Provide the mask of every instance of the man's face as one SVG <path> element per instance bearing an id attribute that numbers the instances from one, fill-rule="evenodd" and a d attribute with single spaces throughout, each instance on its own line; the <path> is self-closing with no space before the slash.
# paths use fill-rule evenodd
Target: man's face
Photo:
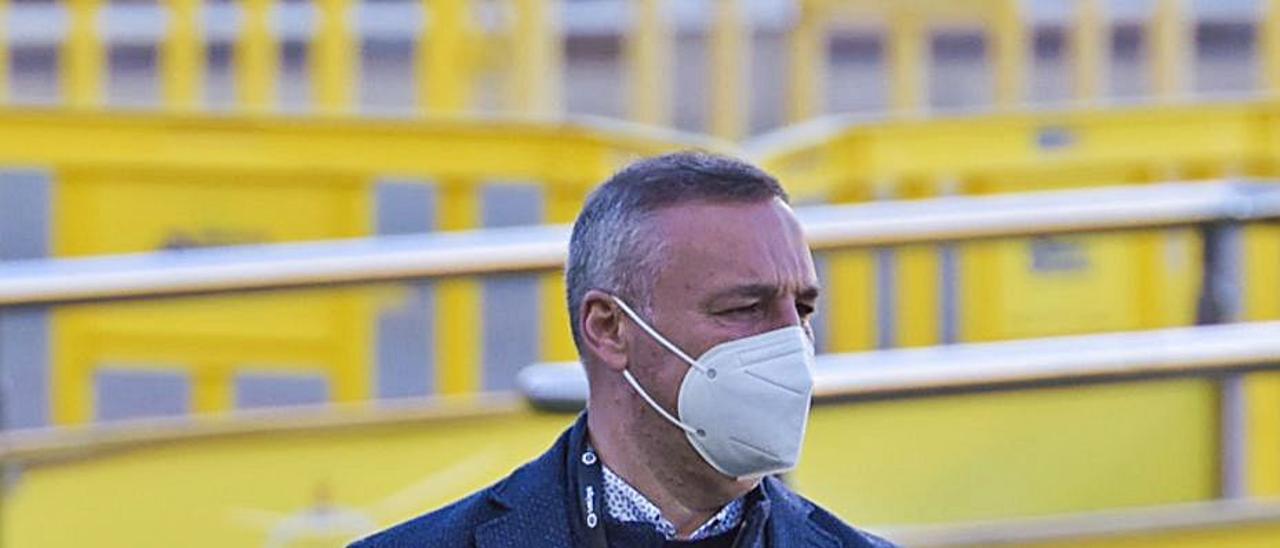
<path id="1" fill-rule="evenodd" d="M 809 323 L 818 293 L 817 276 L 798 221 L 785 202 L 774 200 L 742 204 L 687 204 L 658 211 L 649 222 L 664 247 L 651 298 L 650 319 L 654 328 L 695 359 L 717 344 L 790 326 L 801 326 L 812 335 Z M 690 367 L 639 330 L 632 335 L 631 370 L 662 407 L 676 411 L 680 385 Z M 665 443 L 682 458 L 692 457 L 706 472 L 715 472 L 695 455 L 680 430 L 658 419 Z"/>

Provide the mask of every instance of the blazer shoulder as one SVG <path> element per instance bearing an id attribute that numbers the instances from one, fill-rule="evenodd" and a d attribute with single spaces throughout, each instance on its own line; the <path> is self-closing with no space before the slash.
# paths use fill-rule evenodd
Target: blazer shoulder
<path id="1" fill-rule="evenodd" d="M 431 545 L 469 546 L 478 527 L 516 508 L 527 512 L 538 506 L 532 502 L 560 492 L 559 477 L 555 472 L 555 463 L 559 454 L 554 448 L 541 457 L 525 464 L 494 484 L 450 505 L 414 518 L 351 544 L 349 548 L 394 548 L 425 545 L 428 540 Z"/>
<path id="2" fill-rule="evenodd" d="M 802 516 L 815 526 L 839 541 L 841 546 L 853 548 L 890 548 L 898 546 L 893 542 L 852 526 L 817 504 L 787 488 L 780 480 L 770 477 L 765 480 L 771 498 L 789 514 Z"/>
<path id="3" fill-rule="evenodd" d="M 490 495 L 495 486 L 477 492 L 445 507 L 419 516 L 352 543 L 349 548 L 405 548 L 429 545 L 468 546 L 476 527 L 500 513 L 502 509 L 490 501 Z"/>
<path id="4" fill-rule="evenodd" d="M 827 532 L 840 539 L 843 546 L 862 548 L 893 548 L 897 546 L 895 543 L 861 529 L 851 526 L 818 505 L 810 503 L 813 507 L 813 511 L 810 515 L 810 519 Z"/>

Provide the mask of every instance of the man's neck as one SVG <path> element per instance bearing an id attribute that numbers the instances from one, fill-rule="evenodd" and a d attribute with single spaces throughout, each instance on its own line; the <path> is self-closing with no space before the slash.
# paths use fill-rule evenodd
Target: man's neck
<path id="1" fill-rule="evenodd" d="M 674 525 L 680 538 L 686 538 L 715 515 L 725 505 L 741 494 L 720 497 L 710 496 L 707 490 L 696 488 L 694 483 L 683 477 L 675 466 L 664 466 L 659 459 L 649 459 L 647 465 L 643 449 L 632 442 L 632 437 L 621 435 L 615 430 L 617 423 L 588 413 L 588 435 L 599 458 L 614 473 L 638 491 L 661 511 L 663 517 Z"/>

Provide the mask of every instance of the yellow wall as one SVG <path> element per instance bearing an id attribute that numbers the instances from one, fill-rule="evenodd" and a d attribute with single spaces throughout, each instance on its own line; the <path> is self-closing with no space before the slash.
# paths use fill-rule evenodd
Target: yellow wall
<path id="1" fill-rule="evenodd" d="M 53 419 L 60 424 L 84 422 L 94 418 L 93 373 L 106 362 L 118 367 L 177 369 L 192 377 L 192 412 L 225 412 L 234 408 L 234 377 L 246 366 L 315 372 L 327 379 L 334 399 L 351 401 L 370 397 L 374 302 L 369 291 L 345 291 L 282 296 L 218 297 L 129 304 L 61 307 L 55 310 L 52 332 Z M 57 171 L 55 254 L 65 256 L 158 251 L 162 249 L 219 246 L 353 237 L 369 234 L 373 212 L 368 182 L 359 177 L 309 173 L 265 173 L 230 169 L 116 168 L 79 166 Z"/>
<path id="2" fill-rule="evenodd" d="M 4 506 L 4 545 L 19 547 L 83 546 L 87 538 L 102 547 L 175 546 L 262 546 L 273 528 L 315 504 L 318 489 L 327 490 L 335 504 L 369 514 L 378 524 L 388 525 L 441 506 L 499 478 L 548 447 L 560 430 L 572 422 L 572 416 L 519 414 L 482 419 L 465 419 L 416 425 L 352 429 L 322 434 L 272 434 L 170 444 L 99 456 L 89 460 L 27 468 Z"/>
<path id="3" fill-rule="evenodd" d="M 1280 523 L 1274 522 L 1245 523 L 1227 526 L 1190 528 L 1181 530 L 1158 532 L 1149 532 L 1108 536 L 1090 536 L 1057 541 L 1035 542 L 1021 543 L 1017 545 L 1029 548 L 1172 548 L 1197 547 L 1268 548 L 1276 546 L 1276 539 L 1280 537 Z"/>
<path id="4" fill-rule="evenodd" d="M 963 521 L 1203 500 L 1216 495 L 1216 397 L 1211 385 L 1197 380 L 1137 385 L 1122 385 L 948 397 L 910 401 L 815 408 L 802 466 L 795 475 L 799 490 L 850 520 L 872 524 Z"/>
<path id="5" fill-rule="evenodd" d="M 153 251 L 169 247 L 218 246 L 367 236 L 372 230 L 374 183 L 386 177 L 434 182 L 439 190 L 435 215 L 441 230 L 467 230 L 480 226 L 483 184 L 495 181 L 523 181 L 545 189 L 548 221 L 570 222 L 590 188 L 628 160 L 686 147 L 730 148 L 712 139 L 592 122 L 539 122 L 527 120 L 379 120 L 44 111 L 0 110 L 0 164 L 29 166 L 53 172 L 53 254 L 67 256 Z M 50 397 L 54 424 L 90 422 L 95 416 L 93 377 L 99 367 L 163 368 L 192 377 L 192 412 L 225 412 L 234 408 L 234 376 L 245 368 L 301 370 L 327 378 L 331 400 L 368 400 L 374 383 L 373 344 L 378 300 L 364 289 L 322 292 L 174 300 L 158 303 L 58 307 L 53 313 Z M 441 393 L 473 393 L 482 387 L 478 279 L 454 279 L 437 285 L 434 385 Z M 573 358 L 559 275 L 547 278 L 540 353 L 548 360 Z"/>
<path id="6" fill-rule="evenodd" d="M 928 399 L 911 402 L 831 405 L 815 407 L 802 464 L 793 479 L 797 488 L 851 522 L 867 525 L 935 522 L 1030 515 L 1203 500 L 1213 497 L 1216 489 L 1215 395 L 1210 385 L 1197 380 Z M 26 467 L 4 509 L 6 546 L 74 547 L 93 537 L 96 546 L 261 546 L 270 530 L 312 505 L 323 488 L 337 505 L 363 513 L 384 526 L 442 505 L 490 483 L 547 448 L 573 416 L 519 413 L 308 433 L 259 434 L 176 442 L 98 455 L 88 459 Z"/>

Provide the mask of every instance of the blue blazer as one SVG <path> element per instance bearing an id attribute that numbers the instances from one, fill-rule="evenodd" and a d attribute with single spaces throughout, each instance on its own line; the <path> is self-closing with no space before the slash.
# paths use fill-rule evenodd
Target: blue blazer
<path id="1" fill-rule="evenodd" d="M 449 506 L 418 517 L 353 543 L 350 548 L 402 548 L 432 546 L 491 548 L 559 548 L 582 545 L 582 526 L 572 516 L 576 503 L 568 486 L 574 445 L 586 436 L 585 412 L 556 442 L 546 453 L 495 484 Z M 817 505 L 794 493 L 776 478 L 767 477 L 762 482 L 754 505 L 764 513 L 759 530 L 742 536 L 741 548 L 822 547 L 892 547 L 893 543 L 851 527 Z"/>

